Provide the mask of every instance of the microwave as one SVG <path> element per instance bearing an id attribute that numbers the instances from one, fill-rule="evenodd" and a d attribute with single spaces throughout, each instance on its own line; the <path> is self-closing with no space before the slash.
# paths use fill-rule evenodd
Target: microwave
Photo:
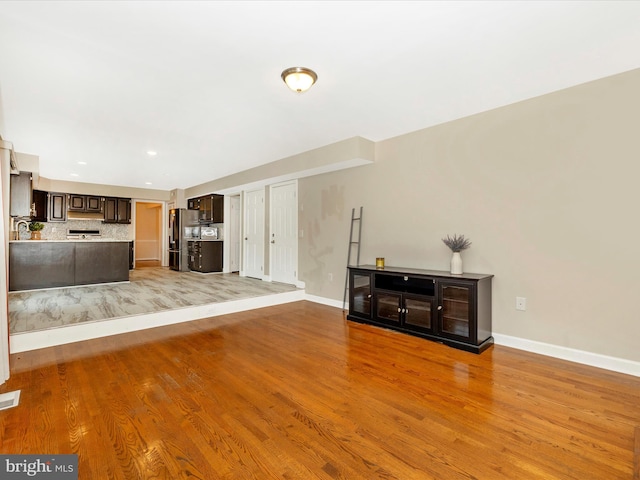
<path id="1" fill-rule="evenodd" d="M 200 228 L 202 228 L 198 225 L 190 225 L 184 227 L 184 239 L 189 240 L 196 240 L 200 239 Z"/>
<path id="2" fill-rule="evenodd" d="M 201 226 L 200 231 L 200 238 L 203 240 L 217 240 L 218 238 L 218 227 Z"/>

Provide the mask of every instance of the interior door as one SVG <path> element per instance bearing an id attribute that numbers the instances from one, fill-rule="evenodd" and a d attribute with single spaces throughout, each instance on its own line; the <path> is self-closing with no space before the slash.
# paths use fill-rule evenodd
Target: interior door
<path id="1" fill-rule="evenodd" d="M 272 281 L 296 285 L 297 281 L 297 258 L 298 254 L 297 217 L 297 182 L 291 182 L 271 186 L 270 207 L 270 272 Z"/>
<path id="2" fill-rule="evenodd" d="M 229 242 L 229 272 L 238 272 L 240 269 L 240 253 L 241 249 L 240 234 L 240 195 L 229 196 L 230 203 L 229 208 L 230 214 L 228 232 L 225 242 Z"/>
<path id="3" fill-rule="evenodd" d="M 264 189 L 245 192 L 245 211 L 244 234 L 244 260 L 243 264 L 244 268 L 243 272 L 244 276 L 262 279 L 264 270 Z"/>

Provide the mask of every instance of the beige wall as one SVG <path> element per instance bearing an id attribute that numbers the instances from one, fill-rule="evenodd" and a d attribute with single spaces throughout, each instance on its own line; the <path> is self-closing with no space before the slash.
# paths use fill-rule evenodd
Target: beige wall
<path id="1" fill-rule="evenodd" d="M 305 231 L 300 241 L 300 279 L 306 283 L 307 293 L 342 301 L 351 208 L 364 206 L 361 263 L 373 263 L 379 255 L 390 265 L 448 270 L 450 252 L 440 239 L 447 234 L 465 234 L 474 244 L 463 253 L 464 271 L 494 274 L 493 293 L 493 330 L 498 333 L 640 362 L 640 309 L 633 303 L 640 285 L 635 271 L 640 263 L 639 177 L 640 70 L 637 70 L 377 143 L 375 164 L 299 180 L 299 227 Z M 515 296 L 527 297 L 527 312 L 515 311 Z"/>
<path id="2" fill-rule="evenodd" d="M 158 203 L 140 202 L 136 202 L 135 207 L 136 222 L 135 231 L 135 256 L 136 260 L 162 260 L 162 247 L 160 239 L 162 238 L 162 204 Z"/>
<path id="3" fill-rule="evenodd" d="M 198 185 L 185 190 L 185 197 L 190 198 L 213 193 L 236 193 L 242 190 L 248 191 L 257 189 L 262 186 L 304 177 L 310 175 L 315 175 L 321 172 L 339 170 L 367 163 L 373 162 L 375 143 L 361 137 L 355 137 L 266 164 L 235 174 Z"/>
<path id="4" fill-rule="evenodd" d="M 138 199 L 143 200 L 170 201 L 170 192 L 162 190 L 135 188 L 118 186 L 54 180 L 40 177 L 34 188 L 41 190 L 52 192 L 83 194 L 109 196 Z"/>

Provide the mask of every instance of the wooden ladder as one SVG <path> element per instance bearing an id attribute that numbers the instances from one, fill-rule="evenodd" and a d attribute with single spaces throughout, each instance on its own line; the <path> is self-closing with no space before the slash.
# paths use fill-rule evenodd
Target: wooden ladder
<path id="1" fill-rule="evenodd" d="M 359 214 L 356 218 L 356 209 L 352 207 L 352 212 L 351 221 L 349 243 L 348 247 L 347 266 L 348 267 L 352 265 L 351 261 L 353 250 L 356 250 L 356 265 L 360 265 L 360 247 L 362 226 L 363 208 L 362 205 L 359 210 Z M 347 268 L 345 280 L 345 284 L 343 298 L 343 310 L 346 310 L 346 304 L 349 281 L 349 270 Z M 354 240 L 354 230 L 357 224 L 357 241 Z"/>

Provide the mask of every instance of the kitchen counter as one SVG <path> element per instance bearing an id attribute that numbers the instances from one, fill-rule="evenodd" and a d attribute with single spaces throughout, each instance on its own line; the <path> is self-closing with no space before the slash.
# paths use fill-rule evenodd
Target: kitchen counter
<path id="1" fill-rule="evenodd" d="M 112 242 L 123 242 L 127 243 L 131 240 L 106 239 L 64 239 L 60 240 L 52 239 L 47 239 L 35 240 L 27 239 L 25 240 L 10 240 L 9 244 L 10 243 L 35 243 L 33 244 L 42 243 L 61 243 L 74 242 L 89 243 Z"/>
<path id="2" fill-rule="evenodd" d="M 9 245 L 9 290 L 14 291 L 128 281 L 129 277 L 129 241 L 101 239 L 99 240 L 21 240 L 11 241 Z"/>

